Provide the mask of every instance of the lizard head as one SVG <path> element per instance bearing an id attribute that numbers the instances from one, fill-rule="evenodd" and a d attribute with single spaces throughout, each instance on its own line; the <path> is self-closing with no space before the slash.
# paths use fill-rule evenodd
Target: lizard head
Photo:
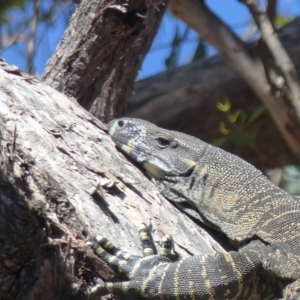
<path id="1" fill-rule="evenodd" d="M 186 176 L 191 173 L 195 166 L 197 157 L 201 156 L 201 146 L 193 147 L 193 143 L 188 142 L 190 137 L 184 134 L 159 128 L 153 124 L 143 120 L 130 118 L 120 118 L 109 122 L 108 127 L 110 135 L 119 148 L 137 162 L 143 166 L 151 178 L 161 179 L 165 176 Z"/>

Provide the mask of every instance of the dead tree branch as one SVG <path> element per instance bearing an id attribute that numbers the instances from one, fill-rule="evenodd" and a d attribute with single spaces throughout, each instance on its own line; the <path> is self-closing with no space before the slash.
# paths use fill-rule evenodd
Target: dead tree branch
<path id="1" fill-rule="evenodd" d="M 267 1 L 267 5 L 266 12 L 268 17 L 273 27 L 275 28 L 275 23 L 277 11 L 277 0 L 269 0 Z"/>
<path id="2" fill-rule="evenodd" d="M 294 118 L 291 114 L 291 108 L 284 95 L 274 95 L 274 94 L 267 80 L 263 64 L 260 59 L 255 53 L 250 51 L 246 44 L 237 37 L 228 26 L 218 18 L 215 14 L 210 11 L 203 1 L 185 0 L 187 1 L 171 0 L 169 4 L 169 10 L 178 17 L 195 29 L 204 40 L 214 46 L 225 59 L 234 67 L 263 102 L 266 106 L 278 128 L 292 151 L 298 156 L 300 156 L 300 120 Z"/>
<path id="3" fill-rule="evenodd" d="M 32 15 L 28 22 L 28 34 L 27 38 L 25 42 L 26 56 L 26 61 L 27 69 L 30 74 L 34 74 L 35 72 L 33 60 L 34 60 L 35 52 L 36 48 L 35 41 L 36 43 L 35 34 L 36 34 L 39 17 L 39 12 L 40 0 L 34 0 L 33 3 Z"/>
<path id="4" fill-rule="evenodd" d="M 299 77 L 292 61 L 279 40 L 277 34 L 268 17 L 267 12 L 259 8 L 258 1 L 254 0 L 249 1 L 239 0 L 247 6 L 261 32 L 263 42 L 267 47 L 273 58 L 279 74 L 274 74 L 276 71 L 270 65 L 269 68 L 268 73 L 273 73 L 273 76 L 268 76 L 272 81 L 268 83 L 275 88 L 273 94 L 278 95 L 280 93 L 290 108 L 290 118 L 295 125 L 289 128 L 297 138 L 300 138 L 300 128 L 297 127 L 300 119 L 300 82 Z M 294 132 L 293 132 L 294 128 L 298 129 Z"/>

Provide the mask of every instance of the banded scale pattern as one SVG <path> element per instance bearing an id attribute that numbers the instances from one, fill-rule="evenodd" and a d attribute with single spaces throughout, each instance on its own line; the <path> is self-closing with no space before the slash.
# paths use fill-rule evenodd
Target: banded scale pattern
<path id="1" fill-rule="evenodd" d="M 128 276 L 130 284 L 135 281 L 135 289 L 129 292 L 148 299 L 283 299 L 300 299 L 300 202 L 298 197 L 293 197 L 269 181 L 260 171 L 241 159 L 220 149 L 207 144 L 200 140 L 178 132 L 163 129 L 143 120 L 127 118 L 122 118 L 109 122 L 109 133 L 119 149 L 124 152 L 141 165 L 166 198 L 190 215 L 209 226 L 222 232 L 239 247 L 236 252 L 220 253 L 216 257 L 206 256 L 195 256 L 178 262 L 164 261 L 168 256 L 151 254 L 151 260 L 139 257 L 126 270 L 121 268 Z M 135 279 L 143 279 L 138 288 Z M 118 268 L 123 264 L 117 259 Z M 108 249 L 101 244 L 106 254 Z"/>
<path id="2" fill-rule="evenodd" d="M 96 254 L 119 272 L 127 275 L 129 281 L 113 283 L 106 283 L 102 286 L 97 286 L 93 289 L 92 293 L 131 294 L 139 295 L 147 299 L 167 299 L 171 300 L 190 299 L 208 299 L 212 300 L 221 299 L 227 300 L 232 299 L 251 299 L 255 300 L 270 299 L 275 299 L 274 296 L 278 291 L 279 287 L 274 277 L 268 277 L 266 273 L 262 268 L 261 259 L 256 251 L 248 251 L 247 253 L 235 252 L 220 254 L 216 257 L 207 255 L 190 257 L 177 262 L 172 262 L 170 258 L 171 252 L 169 236 L 163 238 L 162 245 L 168 245 L 166 249 L 161 248 L 160 255 L 155 255 L 155 250 L 150 237 L 148 229 L 143 225 L 140 230 L 140 236 L 143 247 L 143 257 L 128 254 L 116 247 L 113 243 L 102 237 L 98 236 L 92 246 Z"/>

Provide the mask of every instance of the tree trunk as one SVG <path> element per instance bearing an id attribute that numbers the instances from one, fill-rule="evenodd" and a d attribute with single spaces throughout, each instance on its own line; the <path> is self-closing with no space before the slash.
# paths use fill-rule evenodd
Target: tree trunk
<path id="1" fill-rule="evenodd" d="M 102 121 L 106 121 L 124 114 L 127 99 L 132 91 L 135 78 L 145 55 L 149 49 L 167 5 L 168 0 L 160 1 L 148 1 L 132 0 L 128 1 L 104 0 L 83 0 L 76 10 L 70 21 L 69 25 L 54 54 L 49 61 L 43 76 L 45 82 L 65 94 L 73 97 L 85 108 Z"/>
<path id="2" fill-rule="evenodd" d="M 176 250 L 182 256 L 200 253 L 214 253 L 223 249 L 206 232 L 181 213 L 162 197 L 152 183 L 117 150 L 106 132 L 106 126 L 86 111 L 77 103 L 36 79 L 1 61 L 0 70 L 0 108 L 1 148 L 0 163 L 1 167 L 0 180 L 0 299 L 88 299 L 88 290 L 98 279 L 112 280 L 115 274 L 95 255 L 85 242 L 98 234 L 105 236 L 131 253 L 141 253 L 137 227 L 143 222 L 151 225 L 156 244 L 164 234 L 169 233 L 174 237 Z"/>
<path id="3" fill-rule="evenodd" d="M 219 127 L 222 122 L 229 123 L 226 115 L 217 109 L 217 103 L 222 102 L 227 98 L 231 101 L 231 110 L 236 111 L 240 110 L 246 113 L 249 118 L 262 103 L 237 72 L 232 69 L 220 56 L 216 55 L 214 57 L 195 62 L 151 77 L 137 82 L 134 95 L 130 98 L 126 115 L 148 120 L 162 127 L 180 131 L 193 135 L 209 143 L 213 142 L 223 136 L 220 132 Z M 222 147 L 228 151 L 234 153 L 260 168 L 267 167 L 280 167 L 291 164 L 299 163 L 299 157 L 292 153 L 268 113 L 264 112 L 259 118 L 249 124 L 245 129 L 240 125 L 242 131 L 248 134 L 255 134 L 256 138 L 253 144 L 241 145 L 236 141 L 228 139 Z M 290 55 L 299 73 L 300 67 L 299 49 L 300 45 L 300 17 L 279 31 L 279 37 Z"/>

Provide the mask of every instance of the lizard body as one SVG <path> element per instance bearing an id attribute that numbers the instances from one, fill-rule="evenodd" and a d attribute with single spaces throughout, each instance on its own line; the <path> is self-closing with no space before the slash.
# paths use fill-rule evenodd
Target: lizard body
<path id="1" fill-rule="evenodd" d="M 142 166 L 154 181 L 164 196 L 192 216 L 212 227 L 225 233 L 232 241 L 237 242 L 240 246 L 237 252 L 220 253 L 216 256 L 195 256 L 177 262 L 165 261 L 166 255 L 147 255 L 128 264 L 132 266 L 123 271 L 131 278 L 125 291 L 151 299 L 268 299 L 300 299 L 300 201 L 270 182 L 260 171 L 241 159 L 220 149 L 207 144 L 200 140 L 178 132 L 162 129 L 148 122 L 138 119 L 122 118 L 109 122 L 109 133 L 119 148 Z M 106 260 L 107 247 L 100 243 L 103 248 L 98 254 Z M 117 248 L 113 248 L 112 255 L 121 253 Z M 119 267 L 121 263 L 117 257 L 114 266 Z M 115 291 L 123 293 L 125 290 L 119 286 Z M 135 282 L 137 276 L 141 285 Z M 163 258 L 164 263 L 159 262 Z M 135 288 L 127 288 L 131 285 Z"/>

